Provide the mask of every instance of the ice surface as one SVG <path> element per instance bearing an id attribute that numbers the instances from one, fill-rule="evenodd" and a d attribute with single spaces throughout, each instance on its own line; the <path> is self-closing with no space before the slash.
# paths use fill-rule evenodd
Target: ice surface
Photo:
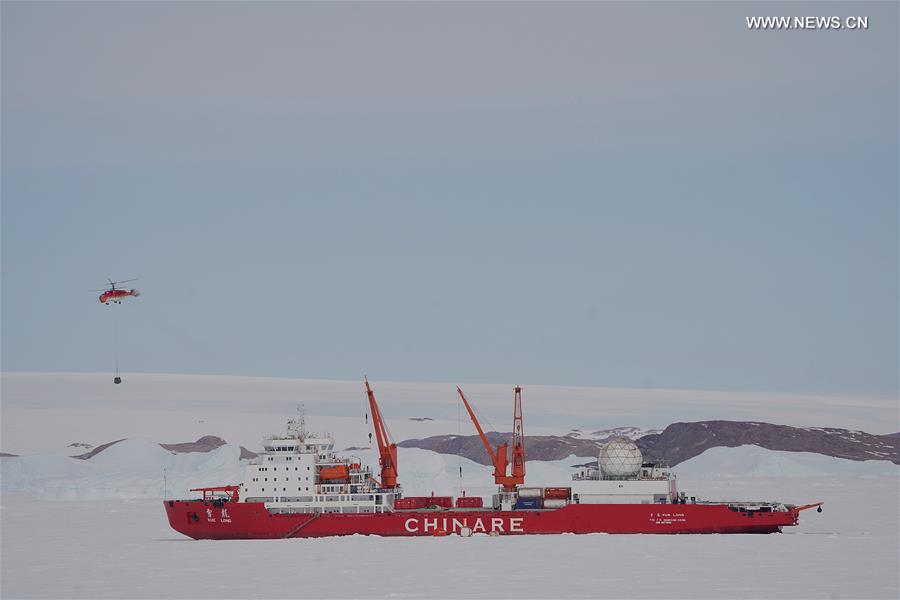
<path id="1" fill-rule="evenodd" d="M 185 496 L 189 487 L 239 482 L 243 473 L 239 444 L 255 450 L 263 434 L 281 430 L 296 401 L 307 401 L 310 429 L 333 431 L 338 448 L 364 447 L 347 453 L 377 468 L 377 455 L 369 446 L 361 390 L 354 382 L 298 382 L 247 378 L 132 375 L 122 387 L 94 375 L 3 375 L 2 451 L 30 455 L 0 459 L 0 595 L 4 598 L 245 598 L 249 597 L 364 598 L 569 598 L 898 598 L 898 466 L 885 462 L 856 462 L 802 453 L 775 452 L 751 446 L 711 449 L 677 467 L 679 489 L 705 499 L 777 500 L 795 504 L 826 501 L 824 513 L 804 512 L 799 527 L 770 536 L 558 536 L 410 538 L 353 537 L 304 540 L 196 542 L 170 530 L 159 497 Z M 723 394 L 639 393 L 527 386 L 525 432 L 566 434 L 573 426 L 588 432 L 623 423 L 658 427 L 657 408 L 684 400 L 673 420 L 736 418 L 800 424 L 800 413 L 815 403 L 802 397 Z M 461 432 L 454 405 L 442 406 L 445 384 L 376 384 L 376 393 L 397 439 Z M 400 480 L 407 494 L 487 495 L 493 491 L 489 466 L 416 448 L 399 449 Z M 824 398 L 819 424 L 884 432 L 896 423 L 896 411 L 879 400 Z M 597 458 L 575 456 L 559 461 L 526 463 L 529 485 L 563 484 L 574 465 Z M 487 413 L 496 401 L 505 424 L 511 398 L 509 386 L 465 386 Z M 156 444 L 191 441 L 211 433 L 231 442 L 209 453 L 172 454 Z M 99 444 L 128 437 L 87 461 L 68 458 L 71 442 Z M 410 421 L 409 417 L 430 416 L 436 421 Z M 612 423 L 604 414 L 610 398 Z"/>
<path id="2" fill-rule="evenodd" d="M 356 536 L 345 538 L 196 542 L 169 529 L 160 501 L 146 500 L 42 502 L 20 493 L 0 495 L 3 575 L 0 590 L 2 598 L 241 598 L 264 597 L 343 598 L 898 598 L 897 479 L 829 477 L 693 481 L 691 490 L 701 495 L 826 501 L 824 513 L 804 512 L 800 526 L 780 535 L 709 536 L 587 535 L 448 538 L 383 538 Z"/>
<path id="3" fill-rule="evenodd" d="M 701 454 L 678 465 L 675 470 L 680 477 L 701 477 L 705 478 L 720 477 L 804 477 L 825 475 L 872 476 L 897 476 L 900 467 L 888 461 L 856 461 L 832 457 L 814 453 L 802 452 L 772 451 L 751 444 L 737 447 L 717 447 L 708 449 Z"/>

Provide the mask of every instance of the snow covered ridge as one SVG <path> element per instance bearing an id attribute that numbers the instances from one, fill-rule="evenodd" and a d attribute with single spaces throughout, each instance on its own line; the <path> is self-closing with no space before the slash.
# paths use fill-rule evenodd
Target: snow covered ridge
<path id="1" fill-rule="evenodd" d="M 209 452 L 226 444 L 225 440 L 216 436 L 204 436 L 193 442 L 170 444 L 158 444 L 164 449 L 174 453 Z M 124 438 L 93 447 L 89 444 L 83 443 L 75 443 L 68 445 L 71 447 L 83 447 L 92 449 L 85 453 L 73 456 L 71 458 L 86 460 L 93 458 L 97 454 L 118 443 L 124 441 Z M 248 450 L 242 446 L 240 448 L 240 459 L 246 459 L 255 458 L 258 454 Z"/>
<path id="2" fill-rule="evenodd" d="M 625 437 L 632 440 L 636 440 L 646 435 L 662 433 L 661 429 L 649 429 L 637 427 L 616 427 L 590 432 L 584 432 L 580 429 L 572 429 L 567 435 L 567 437 L 586 439 L 590 439 L 600 442 L 605 442 L 615 437 Z"/>
<path id="3" fill-rule="evenodd" d="M 49 454 L 2 458 L 0 462 L 0 492 L 27 492 L 42 500 L 84 500 L 192 497 L 191 488 L 241 482 L 246 464 L 240 457 L 241 447 L 227 443 L 205 452 L 174 453 L 149 440 L 127 439 L 111 445 L 88 460 Z M 731 448 L 713 448 L 679 466 L 678 475 L 683 482 L 704 479 L 788 478 L 830 476 L 876 478 L 900 476 L 900 468 L 886 461 L 853 461 L 810 453 L 771 451 L 753 445 Z M 460 494 L 462 488 L 471 496 L 487 496 L 495 491 L 490 467 L 456 456 L 415 448 L 401 448 L 399 453 L 400 479 L 407 495 L 427 495 L 432 492 Z M 526 467 L 528 484 L 533 485 L 557 485 L 568 480 L 572 472 L 571 465 L 591 459 L 572 455 L 557 461 L 529 461 Z M 377 465 L 377 453 L 369 449 L 352 453 L 368 464 Z"/>
<path id="4" fill-rule="evenodd" d="M 216 485 L 223 481 L 235 481 L 243 476 L 243 465 L 240 458 L 240 446 L 225 444 L 207 452 L 174 453 L 149 440 L 127 439 L 109 445 L 102 451 L 87 459 L 47 454 L 3 458 L 0 462 L 2 477 L 0 484 L 1 491 L 20 491 L 34 493 L 39 499 L 58 500 L 87 500 L 113 498 L 154 498 L 174 494 L 187 494 L 190 488 L 205 485 Z"/>
<path id="5" fill-rule="evenodd" d="M 877 435 L 844 429 L 795 427 L 759 422 L 702 421 L 690 423 L 675 423 L 660 431 L 647 432 L 636 428 L 620 428 L 595 432 L 588 437 L 575 430 L 580 435 L 552 436 L 526 436 L 527 457 L 532 460 L 558 460 L 568 455 L 583 456 L 596 456 L 600 448 L 612 435 L 623 434 L 635 440 L 646 460 L 666 462 L 674 466 L 699 455 L 710 448 L 752 445 L 776 451 L 805 452 L 858 461 L 879 460 L 900 464 L 900 438 L 897 434 Z M 401 447 L 427 449 L 446 454 L 458 454 L 482 464 L 488 464 L 489 460 L 477 435 L 462 436 L 443 435 L 400 442 Z M 488 432 L 487 436 L 493 445 L 509 439 L 510 433 Z"/>
<path id="6" fill-rule="evenodd" d="M 857 461 L 831 457 L 813 453 L 801 452 L 773 451 L 751 445 L 745 445 L 737 447 L 723 447 L 711 448 L 678 466 L 677 474 L 683 479 L 789 478 L 822 477 L 858 477 L 869 478 L 896 477 L 900 476 L 900 468 L 888 462 L 875 460 Z"/>

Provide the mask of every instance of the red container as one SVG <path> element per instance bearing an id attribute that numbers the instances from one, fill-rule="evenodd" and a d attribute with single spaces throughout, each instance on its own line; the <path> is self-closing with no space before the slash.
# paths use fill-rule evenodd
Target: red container
<path id="1" fill-rule="evenodd" d="M 428 502 L 427 502 L 426 506 L 435 506 L 445 508 L 452 508 L 453 504 L 453 500 L 452 497 L 437 496 L 427 497 Z"/>
<path id="2" fill-rule="evenodd" d="M 477 497 L 460 497 L 456 499 L 456 508 L 483 508 L 483 498 L 479 496 Z"/>
<path id="3" fill-rule="evenodd" d="M 557 488 L 549 487 L 544 489 L 544 499 L 569 499 L 571 496 L 571 488 Z"/>
<path id="4" fill-rule="evenodd" d="M 395 508 L 408 509 L 422 509 L 434 506 L 436 507 L 449 508 L 453 507 L 452 497 L 438 496 L 429 496 L 419 497 L 411 496 L 395 500 L 394 504 Z"/>
<path id="5" fill-rule="evenodd" d="M 394 502 L 394 508 L 404 510 L 417 509 L 421 509 L 426 506 L 425 502 L 426 498 L 422 497 L 406 497 L 404 498 L 396 499 Z"/>

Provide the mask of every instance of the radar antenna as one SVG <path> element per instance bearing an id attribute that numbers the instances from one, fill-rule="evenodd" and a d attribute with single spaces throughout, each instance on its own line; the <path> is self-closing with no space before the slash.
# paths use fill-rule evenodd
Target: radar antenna
<path id="1" fill-rule="evenodd" d="M 303 403 L 298 403 L 296 408 L 297 412 L 297 416 L 293 417 L 288 420 L 288 434 L 302 441 L 304 440 L 307 434 L 305 426 L 305 407 Z"/>

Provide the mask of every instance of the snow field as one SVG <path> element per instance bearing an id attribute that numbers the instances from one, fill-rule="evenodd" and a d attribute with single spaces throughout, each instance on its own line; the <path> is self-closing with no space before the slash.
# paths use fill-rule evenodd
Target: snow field
<path id="1" fill-rule="evenodd" d="M 128 374 L 124 385 L 114 387 L 104 374 L 2 374 L 1 450 L 28 456 L 0 459 L 0 593 L 2 598 L 549 598 L 898 598 L 900 468 L 883 461 L 857 462 L 804 453 L 773 452 L 752 446 L 715 448 L 676 467 L 679 489 L 703 499 L 777 500 L 795 504 L 825 501 L 824 513 L 803 512 L 800 525 L 780 535 L 640 536 L 586 535 L 448 538 L 345 538 L 196 542 L 170 530 L 159 498 L 193 496 L 187 488 L 242 481 L 241 445 L 256 451 L 264 434 L 280 432 L 297 402 L 306 402 L 309 430 L 333 432 L 338 449 L 369 446 L 362 383 L 251 378 Z M 587 432 L 614 426 L 660 427 L 670 422 L 719 418 L 814 426 L 823 425 L 887 433 L 897 424 L 896 399 L 819 397 L 663 390 L 609 390 L 525 385 L 525 434 L 565 434 L 575 427 Z M 471 432 L 467 421 L 458 422 L 452 384 L 372 383 L 395 439 Z M 447 494 L 488 495 L 494 491 L 490 468 L 459 457 L 403 447 L 399 451 L 400 480 L 407 495 Z M 511 386 L 463 385 L 482 413 L 501 429 L 510 422 Z M 573 456 L 561 461 L 526 463 L 528 485 L 565 485 L 573 466 L 597 458 Z M 204 435 L 218 435 L 230 443 L 209 453 L 172 454 L 156 444 L 192 441 Z M 70 443 L 100 444 L 128 437 L 86 462 L 68 457 L 86 451 Z M 367 448 L 342 453 L 357 456 L 377 470 L 377 452 Z"/>
<path id="2" fill-rule="evenodd" d="M 896 479 L 812 477 L 796 480 L 762 478 L 694 481 L 691 492 L 751 498 L 799 497 L 826 500 L 825 513 L 805 512 L 800 526 L 780 535 L 642 536 L 585 535 L 449 538 L 382 538 L 359 536 L 305 540 L 192 541 L 169 529 L 159 500 L 125 500 L 41 502 L 19 492 L 0 496 L 3 572 L 0 594 L 5 598 L 250 598 L 255 597 L 356 598 L 892 598 L 898 597 Z"/>

